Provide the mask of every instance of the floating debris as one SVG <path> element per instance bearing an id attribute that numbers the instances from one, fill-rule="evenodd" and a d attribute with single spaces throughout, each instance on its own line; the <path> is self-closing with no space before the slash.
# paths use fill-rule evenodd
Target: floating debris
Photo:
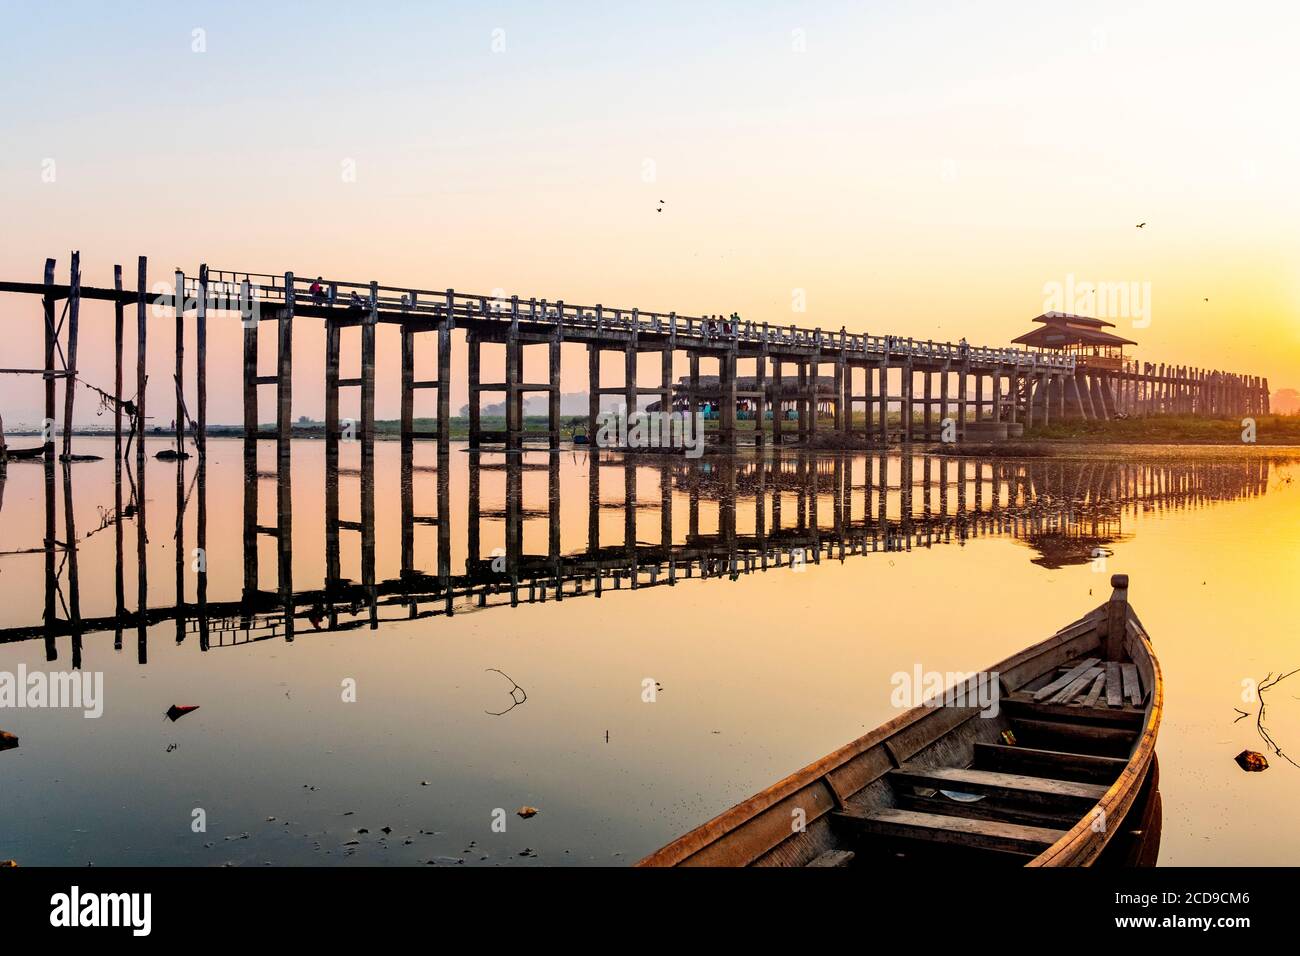
<path id="1" fill-rule="evenodd" d="M 181 717 L 199 709 L 199 705 L 178 705 L 172 704 L 164 714 L 167 718 L 174 722 Z"/>
<path id="2" fill-rule="evenodd" d="M 1265 756 L 1259 752 L 1248 750 L 1244 750 L 1234 758 L 1240 767 L 1247 772 L 1261 772 L 1268 769 L 1269 765 Z"/>
<path id="3" fill-rule="evenodd" d="M 486 670 L 492 672 L 496 672 L 511 682 L 512 686 L 509 691 L 512 700 L 512 704 L 504 710 L 499 712 L 485 711 L 485 713 L 494 716 L 501 716 L 508 713 L 516 707 L 527 701 L 527 695 L 523 688 L 508 675 L 496 668 L 487 668 Z M 516 691 L 518 691 L 521 697 L 516 697 Z"/>
<path id="4" fill-rule="evenodd" d="M 19 745 L 19 738 L 11 733 L 0 731 L 0 751 L 17 748 Z"/>
<path id="5" fill-rule="evenodd" d="M 540 812 L 537 808 L 525 805 L 521 807 L 516 811 L 518 816 L 525 819 L 529 818 Z"/>

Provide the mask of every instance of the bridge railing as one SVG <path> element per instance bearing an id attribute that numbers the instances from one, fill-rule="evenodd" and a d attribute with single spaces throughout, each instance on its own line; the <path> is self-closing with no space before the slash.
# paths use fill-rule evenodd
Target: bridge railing
<path id="1" fill-rule="evenodd" d="M 294 304 L 348 306 L 365 311 L 401 312 L 441 321 L 449 315 L 454 319 L 493 320 L 558 326 L 564 328 L 658 334 L 699 343 L 727 343 L 805 347 L 886 359 L 906 358 L 979 364 L 1000 364 L 1032 369 L 1073 371 L 1075 357 L 1006 347 L 996 348 L 889 335 L 825 331 L 821 329 L 732 319 L 720 316 L 696 316 L 577 304 L 516 296 L 469 294 L 450 289 L 436 290 L 294 276 Z M 284 275 L 209 269 L 209 289 L 240 290 L 245 282 L 259 302 L 285 302 Z M 310 289 L 318 280 L 321 287 L 317 294 Z"/>

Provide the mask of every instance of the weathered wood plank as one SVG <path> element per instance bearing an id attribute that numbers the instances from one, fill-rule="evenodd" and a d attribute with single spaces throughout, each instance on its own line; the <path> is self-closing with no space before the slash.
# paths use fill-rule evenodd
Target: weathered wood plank
<path id="1" fill-rule="evenodd" d="M 1066 674 L 1034 692 L 1034 699 L 1040 701 L 1060 691 L 1081 675 L 1098 663 L 1098 658 L 1089 658 L 1072 668 Z"/>
<path id="2" fill-rule="evenodd" d="M 1126 763 L 1122 758 L 984 742 L 974 742 L 974 768 L 980 769 L 1045 776 L 1055 779 L 1108 784 L 1114 781 L 1123 770 Z"/>
<path id="3" fill-rule="evenodd" d="M 1079 705 L 1058 705 L 1045 702 L 1034 702 L 1031 698 L 1014 695 L 999 702 L 1001 709 L 1011 716 L 1045 720 L 1058 719 L 1074 723 L 1097 722 L 1112 726 L 1140 727 L 1143 716 L 1142 711 L 1124 707 L 1109 708 L 1104 706 L 1090 707 Z"/>
<path id="4" fill-rule="evenodd" d="M 1105 672 L 1099 667 L 1093 667 L 1078 675 L 1062 690 L 1050 699 L 1049 703 L 1060 704 L 1069 704 L 1076 695 L 1080 693 L 1092 683 L 1098 675 Z"/>
<path id="5" fill-rule="evenodd" d="M 1120 663 L 1115 661 L 1107 661 L 1106 703 L 1108 707 L 1120 707 L 1123 703 Z"/>
<path id="6" fill-rule="evenodd" d="M 880 837 L 901 838 L 1011 852 L 1039 852 L 1063 836 L 1065 831 L 1061 830 L 896 809 L 882 809 L 871 812 L 853 811 L 837 813 L 835 817 L 864 833 Z"/>
<path id="7" fill-rule="evenodd" d="M 1136 665 L 1132 663 L 1123 663 L 1122 668 L 1122 674 L 1124 694 L 1130 704 L 1141 707 L 1142 699 L 1142 693 Z"/>
<path id="8" fill-rule="evenodd" d="M 1096 784 L 1002 772 L 957 768 L 919 768 L 905 767 L 890 771 L 889 778 L 897 783 L 989 795 L 997 797 L 1085 810 L 1104 795 L 1107 787 Z"/>
<path id="9" fill-rule="evenodd" d="M 1092 686 L 1083 702 L 1083 706 L 1090 707 L 1095 707 L 1106 684 L 1107 677 L 1104 671 L 1097 675 Z"/>

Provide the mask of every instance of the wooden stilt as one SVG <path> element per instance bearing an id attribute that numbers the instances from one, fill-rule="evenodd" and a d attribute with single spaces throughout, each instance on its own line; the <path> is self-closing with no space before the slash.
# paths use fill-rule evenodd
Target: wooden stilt
<path id="1" fill-rule="evenodd" d="M 196 308 L 196 346 L 197 358 L 196 381 L 196 428 L 198 433 L 196 437 L 198 454 L 201 460 L 206 455 L 207 391 L 206 366 L 207 356 L 206 336 L 207 320 L 207 305 L 209 278 L 207 265 L 201 263 L 198 282 L 199 290 Z"/>
<path id="2" fill-rule="evenodd" d="M 62 457 L 64 461 L 71 461 L 71 443 L 74 429 L 73 420 L 75 393 L 77 381 L 77 359 L 79 324 L 80 284 L 80 265 L 79 252 L 75 251 L 71 255 L 69 299 L 67 313 L 67 347 L 64 360 L 65 364 L 64 393 L 64 415 L 62 445 Z"/>

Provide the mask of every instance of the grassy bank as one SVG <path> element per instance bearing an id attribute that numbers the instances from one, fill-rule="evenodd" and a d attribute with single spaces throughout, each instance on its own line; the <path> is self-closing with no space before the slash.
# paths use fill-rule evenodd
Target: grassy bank
<path id="1" fill-rule="evenodd" d="M 1194 444 L 1246 445 L 1243 436 L 1245 427 L 1241 418 L 1207 418 L 1191 416 L 1154 416 L 1102 421 L 1066 421 L 1025 430 L 1024 439 L 1030 440 L 1066 441 L 1080 443 Z M 1283 445 L 1300 444 L 1300 416 L 1267 415 L 1255 417 L 1255 443 L 1263 445 Z"/>

